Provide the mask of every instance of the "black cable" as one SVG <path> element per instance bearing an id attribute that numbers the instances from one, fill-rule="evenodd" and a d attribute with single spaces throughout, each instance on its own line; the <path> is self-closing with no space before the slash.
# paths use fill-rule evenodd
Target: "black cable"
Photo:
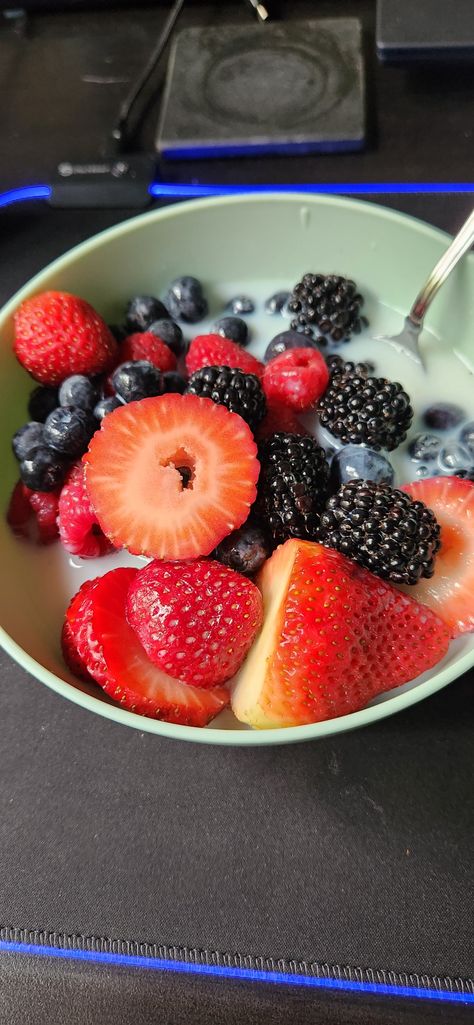
<path id="1" fill-rule="evenodd" d="M 151 54 L 149 59 L 140 75 L 133 84 L 128 94 L 121 105 L 118 118 L 112 133 L 112 137 L 116 145 L 121 148 L 125 145 L 127 125 L 133 108 L 160 59 L 166 47 L 177 20 L 184 4 L 184 0 L 175 0 L 155 47 Z"/>

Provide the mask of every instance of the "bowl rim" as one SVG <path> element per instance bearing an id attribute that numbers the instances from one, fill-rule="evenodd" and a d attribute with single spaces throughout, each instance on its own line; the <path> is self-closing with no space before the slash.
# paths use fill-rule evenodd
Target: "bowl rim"
<path id="1" fill-rule="evenodd" d="M 31 675 L 57 693 L 85 709 L 117 723 L 159 736 L 214 745 L 235 746 L 266 746 L 315 740 L 359 728 L 388 717 L 421 701 L 440 690 L 474 665 L 474 650 L 467 652 L 452 665 L 444 668 L 435 677 L 398 694 L 394 691 L 392 696 L 379 703 L 340 717 L 306 725 L 262 730 L 183 726 L 141 716 L 89 694 L 51 672 L 29 654 L 0 625 L 0 644 L 6 652 Z M 22 300 L 39 290 L 54 271 L 73 265 L 78 256 L 86 255 L 109 240 L 124 237 L 140 228 L 143 224 L 186 216 L 189 209 L 201 209 L 257 203 L 301 204 L 330 206 L 359 210 L 367 215 L 395 222 L 409 222 L 421 234 L 445 243 L 450 235 L 420 219 L 376 203 L 346 197 L 290 192 L 283 194 L 269 190 L 256 193 L 211 197 L 181 201 L 159 209 L 139 214 L 103 230 L 57 257 L 25 283 L 0 310 L 0 331 Z M 474 254 L 468 254 L 468 260 L 474 260 Z"/>

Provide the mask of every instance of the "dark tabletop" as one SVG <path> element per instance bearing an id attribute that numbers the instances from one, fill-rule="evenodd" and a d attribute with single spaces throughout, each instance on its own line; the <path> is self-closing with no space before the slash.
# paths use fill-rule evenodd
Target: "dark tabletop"
<path id="1" fill-rule="evenodd" d="M 77 949 L 215 965 L 253 968 L 354 981 L 472 993 L 472 673 L 407 712 L 355 733 L 300 746 L 253 750 L 182 745 L 113 724 L 62 700 L 1 654 L 0 729 L 2 784 L 0 791 L 0 941 L 52 947 L 51 956 L 0 953 L 1 1024 L 76 1022 L 80 1025 L 232 1022 L 468 1022 L 473 1006 L 237 980 L 53 957 L 55 948 Z M 440 99 L 436 77 L 402 69 L 374 68 L 371 136 L 368 151 L 361 155 L 172 166 L 167 176 L 214 181 L 400 180 L 402 167 L 393 147 L 414 142 L 403 165 L 403 177 L 413 180 L 469 180 L 472 149 L 462 87 L 454 87 L 442 102 L 434 152 L 432 132 L 416 133 L 417 106 L 431 120 Z M 12 108 L 1 108 L 10 145 L 2 169 L 4 186 L 37 178 L 65 154 L 83 158 L 85 145 L 98 146 L 124 85 L 85 108 L 76 72 L 68 93 L 77 103 L 72 121 L 58 92 L 47 107 L 47 66 L 39 86 L 42 106 L 31 135 L 34 82 L 9 68 Z M 5 211 L 0 230 L 1 303 L 42 266 L 80 240 L 130 215 L 131 211 L 56 211 L 40 207 Z M 70 54 L 90 68 L 100 66 L 105 31 L 108 53 L 132 75 L 164 10 L 114 13 L 117 35 L 110 32 L 110 13 L 40 18 L 28 30 L 33 40 L 47 35 L 51 61 L 63 32 L 70 41 Z M 473 205 L 468 195 L 393 196 L 378 199 L 453 232 Z M 186 15 L 190 21 L 215 17 L 216 6 L 194 4 Z M 374 5 L 361 3 L 356 6 L 370 35 Z M 320 3 L 317 13 L 347 13 L 351 5 Z M 152 133 L 155 119 L 151 111 L 143 133 Z M 240 11 L 241 4 L 228 4 L 224 16 Z M 303 14 L 315 5 L 293 4 Z"/>

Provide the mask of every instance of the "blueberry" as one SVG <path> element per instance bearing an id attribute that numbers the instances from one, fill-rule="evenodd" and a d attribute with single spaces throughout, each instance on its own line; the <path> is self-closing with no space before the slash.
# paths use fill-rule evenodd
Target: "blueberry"
<path id="1" fill-rule="evenodd" d="M 183 333 L 179 325 L 170 319 L 160 319 L 155 321 L 149 326 L 147 330 L 162 340 L 170 349 L 177 358 L 184 352 L 185 347 Z"/>
<path id="2" fill-rule="evenodd" d="M 40 422 L 30 421 L 18 429 L 13 436 L 12 441 L 12 447 L 16 458 L 20 461 L 28 457 L 32 450 L 43 444 L 44 425 Z"/>
<path id="3" fill-rule="evenodd" d="M 31 490 L 47 492 L 55 490 L 63 485 L 68 468 L 68 463 L 56 452 L 44 446 L 39 446 L 32 450 L 28 457 L 20 463 L 20 476 L 23 483 Z"/>
<path id="4" fill-rule="evenodd" d="M 141 360 L 139 361 L 127 361 L 116 368 L 112 376 L 112 384 L 117 395 L 126 403 L 139 400 L 148 397 L 161 395 L 163 391 L 162 373 L 149 361 Z"/>
<path id="5" fill-rule="evenodd" d="M 233 316 L 224 316 L 215 322 L 214 329 L 218 334 L 243 346 L 246 345 L 249 339 L 248 327 L 245 321 L 239 317 Z"/>
<path id="6" fill-rule="evenodd" d="M 80 408 L 87 412 L 92 412 L 99 399 L 100 395 L 98 386 L 86 376 L 77 374 L 78 375 L 72 375 L 64 380 L 60 386 L 59 391 L 59 405 L 64 407 L 69 406 Z"/>
<path id="7" fill-rule="evenodd" d="M 101 421 L 109 413 L 124 404 L 115 396 L 100 399 L 94 408 L 93 414 L 97 421 Z"/>
<path id="8" fill-rule="evenodd" d="M 280 333 L 275 336 L 268 345 L 263 358 L 265 363 L 270 361 L 289 349 L 300 348 L 318 348 L 314 340 L 301 334 L 293 330 L 288 330 Z"/>
<path id="9" fill-rule="evenodd" d="M 203 289 L 199 280 L 191 276 L 184 276 L 175 279 L 171 284 L 165 298 L 170 315 L 174 319 L 181 319 L 190 323 L 195 323 L 206 317 L 208 310 L 208 305 L 203 293 Z"/>
<path id="10" fill-rule="evenodd" d="M 437 458 L 439 452 L 441 447 L 441 441 L 437 436 L 426 433 L 422 433 L 414 438 L 411 442 L 408 449 L 412 461 L 429 462 Z"/>
<path id="11" fill-rule="evenodd" d="M 394 474 L 392 465 L 381 453 L 360 445 L 347 445 L 334 454 L 331 462 L 330 473 L 330 484 L 331 490 L 337 491 L 342 484 L 354 479 L 370 480 L 379 483 L 393 484 Z"/>
<path id="12" fill-rule="evenodd" d="M 58 393 L 57 389 L 43 386 L 37 386 L 30 394 L 28 405 L 28 412 L 31 419 L 43 423 L 47 417 L 58 405 Z"/>
<path id="13" fill-rule="evenodd" d="M 161 318 L 167 318 L 169 315 L 166 306 L 158 299 L 152 296 L 146 295 L 139 295 L 130 299 L 127 305 L 125 314 L 126 326 L 129 333 L 146 331 L 152 322 Z"/>
<path id="14" fill-rule="evenodd" d="M 286 291 L 280 291 L 273 294 L 265 303 L 264 309 L 266 313 L 272 315 L 284 312 L 287 303 L 290 297 L 290 292 Z"/>
<path id="15" fill-rule="evenodd" d="M 218 561 L 244 575 L 252 575 L 258 571 L 270 554 L 270 550 L 268 542 L 263 531 L 257 526 L 245 525 L 226 537 L 215 550 L 213 554 Z"/>
<path id="16" fill-rule="evenodd" d="M 121 343 L 127 336 L 130 333 L 125 325 L 109 324 L 108 326 L 111 333 L 117 342 L 117 343 Z"/>
<path id="17" fill-rule="evenodd" d="M 474 421 L 470 421 L 463 427 L 459 435 L 459 439 L 462 444 L 468 449 L 472 456 L 474 456 Z"/>
<path id="18" fill-rule="evenodd" d="M 44 426 L 44 444 L 63 455 L 72 458 L 76 458 L 85 452 L 92 436 L 97 428 L 97 423 L 94 417 L 84 410 L 70 406 L 56 408 L 48 417 Z"/>
<path id="19" fill-rule="evenodd" d="M 233 314 L 238 316 L 253 313 L 255 309 L 254 303 L 250 297 L 243 295 L 238 295 L 231 299 L 227 305 L 227 310 Z"/>
<path id="20" fill-rule="evenodd" d="M 465 414 L 459 406 L 451 403 L 438 403 L 429 407 L 425 412 L 423 420 L 426 425 L 432 429 L 443 430 L 447 430 L 456 427 L 465 419 Z"/>
<path id="21" fill-rule="evenodd" d="M 465 469 L 459 470 L 455 472 L 454 476 L 458 477 L 462 479 L 466 479 L 469 481 L 474 482 L 474 466 L 469 469 Z"/>
<path id="22" fill-rule="evenodd" d="M 438 464 L 441 470 L 448 473 L 454 473 L 459 470 L 469 469 L 472 463 L 472 455 L 468 449 L 464 446 L 455 441 L 448 441 L 439 453 L 438 460 Z"/>
<path id="23" fill-rule="evenodd" d="M 166 393 L 176 393 L 183 394 L 186 388 L 186 381 L 180 374 L 174 371 L 169 371 L 164 373 L 162 378 L 163 386 L 163 391 Z"/>

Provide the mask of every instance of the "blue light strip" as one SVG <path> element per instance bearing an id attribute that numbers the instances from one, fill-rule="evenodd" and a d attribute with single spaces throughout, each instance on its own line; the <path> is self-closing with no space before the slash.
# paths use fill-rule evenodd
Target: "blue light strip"
<path id="1" fill-rule="evenodd" d="M 90 951 L 83 949 L 69 949 L 15 942 L 0 941 L 0 952 L 17 953 L 25 955 L 38 955 L 68 960 L 76 960 L 120 966 L 210 976 L 254 982 L 260 982 L 336 991 L 340 991 L 409 998 L 417 998 L 441 1002 L 474 1004 L 474 994 L 378 983 L 353 981 L 334 978 L 321 978 L 297 974 L 177 961 L 169 959 L 120 954 L 111 952 Z"/>
<path id="2" fill-rule="evenodd" d="M 238 184 L 232 185 L 154 182 L 149 185 L 149 195 L 156 199 L 255 194 L 272 192 L 281 194 L 290 193 L 336 195 L 389 195 L 412 194 L 474 194 L 474 182 L 363 182 L 299 184 Z M 13 189 L 0 193 L 0 209 L 20 202 L 51 198 L 53 190 L 50 185 L 32 185 Z"/>
<path id="3" fill-rule="evenodd" d="M 416 183 L 398 182 L 322 183 L 308 184 L 287 184 L 241 185 L 195 184 L 154 182 L 148 187 L 152 198 L 187 198 L 208 196 L 268 193 L 295 193 L 338 195 L 378 195 L 407 194 L 474 193 L 474 182 L 420 182 Z"/>
<path id="4" fill-rule="evenodd" d="M 52 193 L 51 187 L 47 185 L 32 185 L 9 190 L 0 194 L 0 208 L 5 207 L 23 201 L 42 199 L 49 199 Z"/>

